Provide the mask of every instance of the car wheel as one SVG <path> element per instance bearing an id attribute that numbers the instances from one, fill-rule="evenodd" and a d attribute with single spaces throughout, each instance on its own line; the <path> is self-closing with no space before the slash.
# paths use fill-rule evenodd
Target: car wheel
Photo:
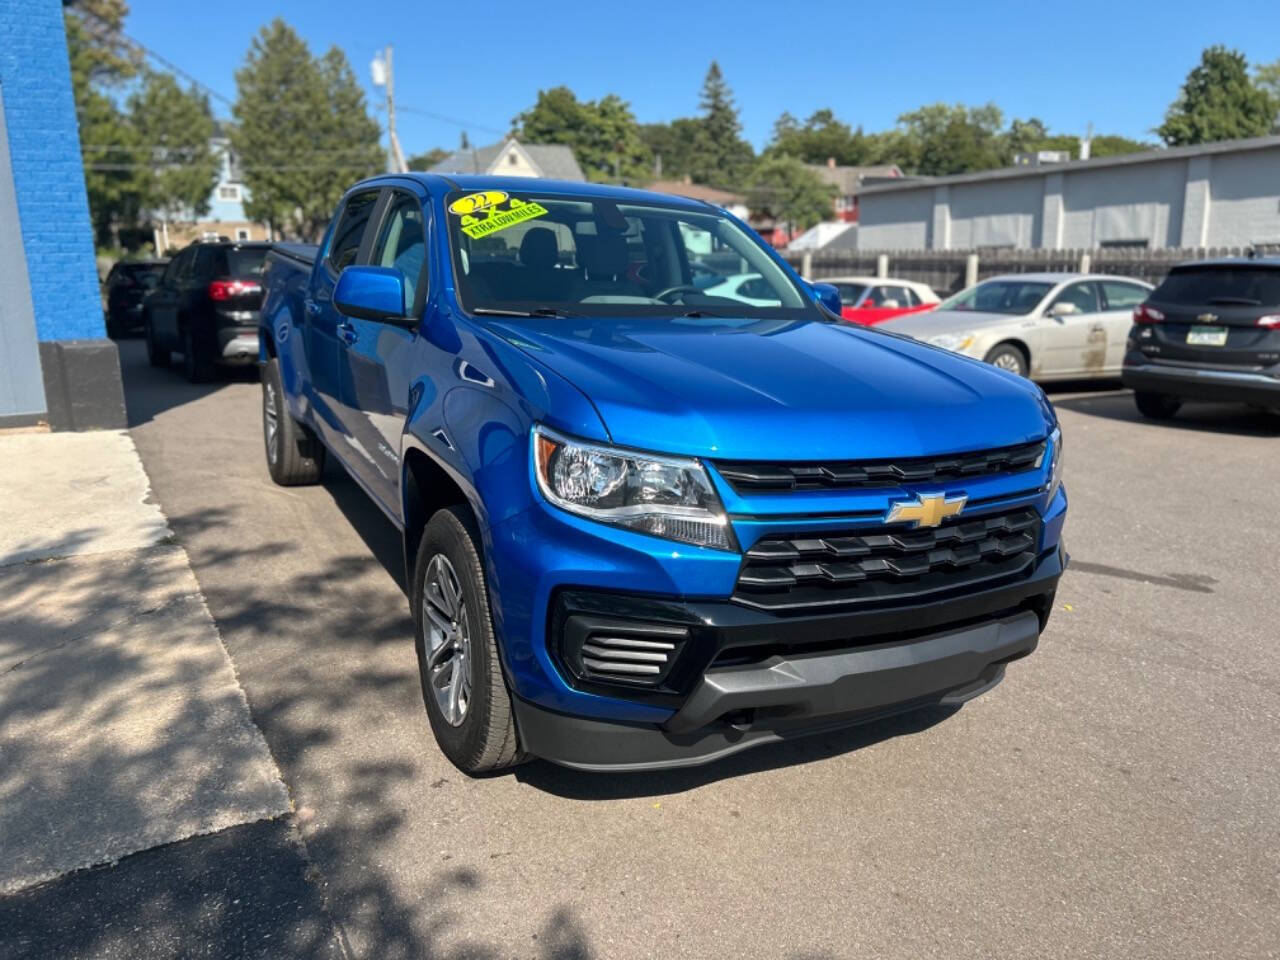
<path id="1" fill-rule="evenodd" d="M 1004 343 L 992 348 L 984 358 L 986 362 L 1000 369 L 1014 373 L 1025 378 L 1028 374 L 1029 368 L 1027 357 L 1020 348 L 1012 344 Z"/>
<path id="2" fill-rule="evenodd" d="M 278 359 L 272 358 L 262 371 L 263 415 L 264 443 L 269 473 L 275 483 L 284 486 L 308 485 L 318 482 L 322 475 L 325 461 L 325 448 L 308 428 L 297 422 L 289 412 L 284 396 Z"/>
<path id="3" fill-rule="evenodd" d="M 171 361 L 171 351 L 167 348 L 162 348 L 159 344 L 149 316 L 144 319 L 144 332 L 146 343 L 148 362 L 153 367 L 167 367 Z"/>
<path id="4" fill-rule="evenodd" d="M 1135 392 L 1134 396 L 1136 407 L 1143 416 L 1153 419 L 1164 420 L 1172 418 L 1180 410 L 1181 402 L 1179 398 L 1162 394 L 1146 392 Z"/>
<path id="5" fill-rule="evenodd" d="M 427 523 L 418 551 L 414 575 L 413 608 L 421 686 L 426 710 L 435 738 L 445 756 L 465 774 L 475 775 L 512 766 L 522 761 L 510 695 L 504 680 L 491 619 L 486 582 L 474 521 L 465 507 L 455 506 L 438 510 Z"/>
<path id="6" fill-rule="evenodd" d="M 190 383 L 201 383 L 207 381 L 211 376 L 210 365 L 207 359 L 202 356 L 196 344 L 192 327 L 188 323 L 183 333 L 183 374 Z"/>

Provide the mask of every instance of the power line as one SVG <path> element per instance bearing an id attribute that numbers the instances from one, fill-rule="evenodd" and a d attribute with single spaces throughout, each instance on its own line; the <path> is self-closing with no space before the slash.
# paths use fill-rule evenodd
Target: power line
<path id="1" fill-rule="evenodd" d="M 470 129 L 474 129 L 501 135 L 505 135 L 508 131 L 477 123 L 472 122 L 410 106 L 397 104 L 396 110 L 403 113 L 409 113 Z"/>

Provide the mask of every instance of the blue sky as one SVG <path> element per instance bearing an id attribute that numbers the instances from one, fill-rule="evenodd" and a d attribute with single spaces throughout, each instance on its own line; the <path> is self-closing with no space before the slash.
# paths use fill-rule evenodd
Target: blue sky
<path id="1" fill-rule="evenodd" d="M 429 3 L 422 0 L 367 0 L 357 3 L 322 0 L 226 0 L 196 4 L 157 0 L 133 0 L 126 32 L 216 90 L 234 99 L 234 75 L 256 30 L 276 13 L 292 24 L 317 53 L 335 44 L 344 49 L 375 103 L 382 98 L 368 82 L 368 63 L 379 46 L 394 43 L 399 134 L 407 152 L 457 144 L 461 126 L 409 111 L 413 108 L 463 120 L 474 143 L 492 142 L 542 89 L 564 84 L 588 100 L 612 92 L 628 100 L 643 123 L 696 113 L 699 87 L 711 58 L 718 59 L 740 107 L 746 135 L 759 149 L 783 109 L 801 117 L 826 106 L 847 122 L 873 130 L 887 128 L 901 112 L 932 102 L 997 103 L 1008 117 L 1038 116 L 1056 133 L 1082 133 L 1091 121 L 1096 131 L 1148 139 L 1203 47 L 1218 42 L 1242 50 L 1252 64 L 1280 59 L 1280 0 L 1036 3 L 840 3 L 632 0 L 628 3 Z"/>

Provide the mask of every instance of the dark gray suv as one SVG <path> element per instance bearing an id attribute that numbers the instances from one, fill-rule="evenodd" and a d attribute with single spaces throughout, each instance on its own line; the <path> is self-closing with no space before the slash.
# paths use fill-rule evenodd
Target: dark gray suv
<path id="1" fill-rule="evenodd" d="M 1240 403 L 1280 411 L 1280 257 L 1238 257 L 1188 263 L 1174 267 L 1161 285 L 1135 311 L 1122 371 L 1123 384 L 1134 390 L 1137 407 L 1145 416 L 1164 419 L 1175 415 L 1184 399 Z"/>

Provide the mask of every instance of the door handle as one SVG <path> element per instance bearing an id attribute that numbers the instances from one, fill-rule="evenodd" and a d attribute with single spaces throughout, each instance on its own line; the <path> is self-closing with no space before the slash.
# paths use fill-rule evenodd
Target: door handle
<path id="1" fill-rule="evenodd" d="M 342 340 L 348 344 L 354 344 L 358 338 L 358 333 L 355 327 L 348 321 L 343 321 L 337 325 L 337 331 Z"/>
<path id="2" fill-rule="evenodd" d="M 320 305 L 315 301 L 311 299 L 304 300 L 305 311 L 308 316 L 313 317 L 320 315 Z"/>

